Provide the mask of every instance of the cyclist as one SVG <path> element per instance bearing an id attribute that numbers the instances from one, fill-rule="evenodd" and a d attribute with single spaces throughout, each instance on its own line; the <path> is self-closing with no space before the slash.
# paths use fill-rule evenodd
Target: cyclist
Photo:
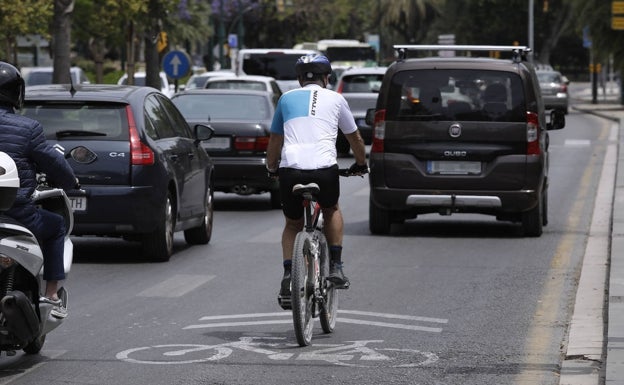
<path id="1" fill-rule="evenodd" d="M 324 220 L 324 232 L 328 242 L 330 257 L 330 272 L 328 278 L 338 288 L 348 289 L 350 282 L 344 274 L 342 261 L 343 219 L 338 203 L 339 195 L 339 171 L 335 144 L 339 128 L 343 132 L 353 152 L 355 162 L 350 168 L 350 172 L 357 175 L 362 175 L 368 172 L 365 146 L 347 102 L 342 95 L 326 88 L 332 71 L 330 61 L 324 55 L 307 55 L 297 60 L 295 67 L 298 79 L 301 87 L 287 92 L 280 98 L 272 123 L 267 155 L 267 171 L 271 177 L 279 177 L 282 208 L 285 219 L 285 226 L 282 235 L 282 247 L 284 272 L 277 301 L 286 309 L 290 308 L 281 299 L 290 299 L 291 258 L 297 233 L 302 230 L 304 223 L 301 197 L 297 197 L 292 194 L 292 188 L 295 184 L 316 182 L 320 188 L 318 201 L 322 208 Z"/>
<path id="2" fill-rule="evenodd" d="M 55 213 L 37 207 L 30 197 L 37 186 L 36 172 L 44 172 L 50 180 L 60 187 L 67 189 L 78 188 L 78 181 L 60 149 L 54 148 L 46 142 L 42 126 L 38 122 L 15 113 L 15 110 L 21 109 L 24 97 L 25 87 L 23 78 L 17 68 L 6 62 L 0 62 L 0 150 L 8 154 L 15 162 L 19 171 L 20 186 L 14 204 L 5 214 L 20 222 L 34 234 L 40 244 L 44 257 L 44 279 L 46 283 L 45 295 L 39 300 L 54 305 L 51 314 L 57 318 L 67 317 L 67 311 L 57 294 L 59 282 L 65 278 L 63 257 L 64 249 L 65 226 L 63 217 Z"/>

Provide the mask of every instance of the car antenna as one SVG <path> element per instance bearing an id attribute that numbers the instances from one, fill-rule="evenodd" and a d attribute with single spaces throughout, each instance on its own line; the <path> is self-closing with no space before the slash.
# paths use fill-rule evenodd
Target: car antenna
<path id="1" fill-rule="evenodd" d="M 69 71 L 70 93 L 73 98 L 74 94 L 75 96 L 76 90 L 74 86 L 73 81 L 71 74 L 71 68 Z"/>

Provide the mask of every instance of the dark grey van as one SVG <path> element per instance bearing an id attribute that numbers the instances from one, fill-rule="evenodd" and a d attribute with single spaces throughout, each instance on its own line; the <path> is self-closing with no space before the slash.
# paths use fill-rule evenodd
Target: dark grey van
<path id="1" fill-rule="evenodd" d="M 388 234 L 393 224 L 427 213 L 446 215 L 457 213 L 478 213 L 496 216 L 500 220 L 520 222 L 526 236 L 540 236 L 547 222 L 548 180 L 548 130 L 562 129 L 566 119 L 561 111 L 553 111 L 547 121 L 538 81 L 533 66 L 522 58 L 527 51 L 524 47 L 441 46 L 434 49 L 478 51 L 492 50 L 509 51 L 509 59 L 456 56 L 446 57 L 405 58 L 409 52 L 426 49 L 431 50 L 431 46 L 395 46 L 404 56 L 389 67 L 384 78 L 375 111 L 369 111 L 368 119 L 375 126 L 370 154 L 370 186 L 369 227 L 372 234 Z"/>

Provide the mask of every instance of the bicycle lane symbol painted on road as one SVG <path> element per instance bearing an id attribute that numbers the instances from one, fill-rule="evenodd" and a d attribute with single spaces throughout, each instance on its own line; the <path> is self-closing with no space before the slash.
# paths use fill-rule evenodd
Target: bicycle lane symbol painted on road
<path id="1" fill-rule="evenodd" d="M 242 337 L 237 341 L 214 345 L 181 344 L 158 345 L 129 349 L 116 354 L 117 359 L 130 363 L 156 365 L 188 364 L 218 361 L 229 357 L 236 349 L 265 355 L 272 360 L 322 361 L 337 365 L 356 367 L 393 367 L 400 368 L 426 366 L 435 363 L 439 358 L 434 353 L 408 349 L 381 348 L 368 345 L 383 343 L 383 340 L 369 340 L 351 341 L 341 344 L 314 344 L 311 350 L 300 353 L 281 353 L 280 349 L 291 348 L 298 345 L 286 342 L 286 337 Z"/>
<path id="2" fill-rule="evenodd" d="M 129 349 L 116 354 L 117 359 L 131 363 L 159 365 L 182 364 L 217 361 L 227 358 L 237 349 L 263 355 L 272 360 L 322 361 L 341 366 L 372 367 L 413 367 L 430 365 L 438 360 L 437 354 L 411 349 L 387 348 L 376 346 L 383 343 L 383 340 L 369 340 L 349 341 L 339 344 L 315 344 L 300 353 L 283 353 L 282 351 L 298 345 L 287 342 L 286 337 L 240 337 L 238 341 L 228 342 L 215 345 L 181 344 L 156 345 Z M 380 318 L 405 321 L 412 321 L 445 324 L 449 321 L 445 319 L 357 311 L 340 310 L 339 314 L 362 316 L 369 317 L 364 319 L 338 317 L 339 322 L 437 333 L 441 332 L 442 328 L 405 323 L 374 321 L 368 318 Z M 184 329 L 191 329 L 292 323 L 290 311 L 278 313 L 263 313 L 209 316 L 201 318 L 202 323 L 185 327 Z M 242 321 L 242 319 L 254 319 L 250 321 Z"/>

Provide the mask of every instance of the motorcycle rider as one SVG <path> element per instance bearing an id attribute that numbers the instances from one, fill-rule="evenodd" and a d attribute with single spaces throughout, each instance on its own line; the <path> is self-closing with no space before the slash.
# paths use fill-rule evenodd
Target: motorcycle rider
<path id="1" fill-rule="evenodd" d="M 41 124 L 34 120 L 15 113 L 22 108 L 25 92 L 25 83 L 18 69 L 8 63 L 0 61 L 0 150 L 8 154 L 15 162 L 18 169 L 20 184 L 14 205 L 5 214 L 21 223 L 34 234 L 41 248 L 44 258 L 44 279 L 46 283 L 45 295 L 39 300 L 55 305 L 51 313 L 54 317 L 63 318 L 67 316 L 67 310 L 58 296 L 59 282 L 65 278 L 63 257 L 64 249 L 65 223 L 62 216 L 37 207 L 33 202 L 31 197 L 37 185 L 36 173 L 40 172 L 45 173 L 48 179 L 55 185 L 66 190 L 79 187 L 78 182 L 62 151 L 47 144 Z"/>

